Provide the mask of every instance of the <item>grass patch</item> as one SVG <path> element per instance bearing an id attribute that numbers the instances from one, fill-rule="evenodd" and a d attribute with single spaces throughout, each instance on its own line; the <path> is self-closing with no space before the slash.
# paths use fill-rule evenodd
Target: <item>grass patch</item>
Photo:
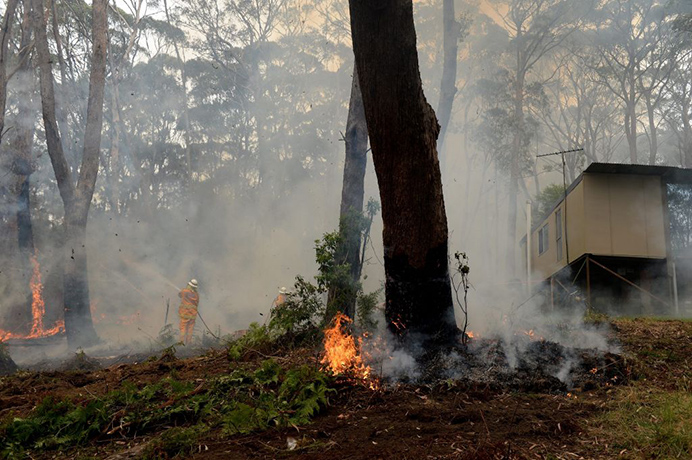
<path id="1" fill-rule="evenodd" d="M 620 391 L 599 420 L 604 437 L 610 439 L 610 447 L 618 452 L 626 449 L 631 452 L 636 452 L 644 458 L 665 459 L 670 458 L 690 458 L 692 454 L 692 394 L 685 391 L 666 392 L 658 390 L 647 389 L 641 384 Z"/>
<path id="2" fill-rule="evenodd" d="M 272 360 L 267 360 L 256 370 L 239 369 L 199 385 L 170 378 L 139 388 L 126 381 L 119 390 L 111 392 L 100 398 L 93 397 L 78 401 L 47 398 L 25 418 L 6 418 L 0 425 L 0 458 L 25 458 L 26 451 L 62 450 L 86 444 L 96 439 L 100 440 L 155 433 L 173 426 L 178 428 L 169 429 L 148 450 L 149 458 L 171 458 L 189 451 L 200 436 L 215 427 L 220 427 L 224 434 L 246 433 L 271 428 L 306 424 L 328 401 L 328 396 L 333 390 L 329 388 L 329 378 L 323 373 L 309 366 L 285 369 Z"/>
<path id="3" fill-rule="evenodd" d="M 584 314 L 584 323 L 589 324 L 601 324 L 610 322 L 611 318 L 607 314 L 599 312 L 589 307 Z"/>

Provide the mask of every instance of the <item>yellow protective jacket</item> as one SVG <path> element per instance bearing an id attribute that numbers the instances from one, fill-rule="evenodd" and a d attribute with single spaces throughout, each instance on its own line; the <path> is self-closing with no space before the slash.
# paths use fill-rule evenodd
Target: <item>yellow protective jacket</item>
<path id="1" fill-rule="evenodd" d="M 196 291 L 189 287 L 188 287 L 179 292 L 179 296 L 181 299 L 181 303 L 179 307 L 179 314 L 181 318 L 188 319 L 192 319 L 196 318 L 199 301 L 199 295 Z"/>

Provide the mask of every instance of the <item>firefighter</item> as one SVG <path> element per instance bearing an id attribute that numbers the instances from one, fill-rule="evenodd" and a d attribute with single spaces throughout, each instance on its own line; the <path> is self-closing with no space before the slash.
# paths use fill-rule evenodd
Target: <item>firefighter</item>
<path id="1" fill-rule="evenodd" d="M 181 342 L 187 345 L 191 342 L 196 318 L 198 313 L 199 295 L 197 291 L 198 284 L 196 279 L 191 279 L 186 288 L 179 292 L 178 296 L 182 299 L 179 308 Z"/>
<path id="2" fill-rule="evenodd" d="M 281 287 L 277 296 L 274 300 L 272 304 L 272 309 L 281 307 L 286 301 L 286 298 L 288 291 L 286 287 Z"/>

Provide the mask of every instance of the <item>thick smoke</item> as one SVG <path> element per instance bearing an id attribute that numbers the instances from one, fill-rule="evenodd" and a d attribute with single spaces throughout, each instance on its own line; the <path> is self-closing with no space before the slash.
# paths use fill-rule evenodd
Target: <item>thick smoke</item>
<path id="1" fill-rule="evenodd" d="M 194 127 L 198 145 L 228 143 L 229 166 L 197 181 L 192 188 L 150 187 L 158 206 L 150 212 L 117 213 L 107 207 L 108 195 L 114 191 L 106 173 L 112 162 L 113 113 L 106 107 L 102 164 L 88 230 L 90 292 L 96 328 L 106 347 L 151 347 L 163 324 L 168 304 L 168 322 L 177 324 L 178 291 L 191 277 L 200 280 L 200 313 L 213 332 L 229 333 L 247 328 L 252 321 L 264 322 L 279 286 L 291 286 L 296 275 L 315 275 L 314 240 L 337 227 L 343 156 L 341 134 L 345 125 L 352 58 L 349 41 L 323 25 L 322 11 L 332 2 L 322 2 L 301 21 L 288 22 L 266 40 L 266 47 L 279 52 L 261 65 L 267 86 L 244 99 L 238 98 L 221 77 L 230 72 L 244 89 L 257 83 L 236 68 L 204 63 L 218 42 L 204 48 L 206 37 L 182 15 L 178 21 L 189 34 L 186 50 L 189 64 L 189 96 L 192 102 L 222 101 L 196 107 L 202 112 Z M 555 62 L 586 71 L 590 62 L 574 50 L 594 45 L 593 38 L 575 32 L 529 73 L 531 86 L 526 88 L 532 112 L 526 123 L 531 132 L 526 138 L 519 196 L 509 196 L 507 125 L 489 125 L 489 115 L 507 111 L 506 102 L 490 98 L 488 87 L 499 97 L 512 83 L 511 40 L 499 17 L 506 7 L 492 9 L 484 2 L 457 2 L 457 11 L 468 17 L 468 33 L 460 43 L 458 90 L 450 127 L 440 157 L 451 248 L 469 254 L 472 287 L 469 293 L 469 329 L 482 337 L 499 339 L 511 367 L 525 357 L 530 334 L 567 347 L 615 351 L 603 330 L 583 323 L 584 307 L 546 312 L 546 299 L 539 294 L 529 298 L 525 287 L 514 283 L 516 267 L 508 267 L 507 254 L 517 250 L 516 242 L 525 232 L 526 218 L 520 205 L 515 240 L 506 232 L 509 201 L 532 199 L 549 184 L 562 184 L 561 167 L 533 160 L 536 155 L 584 143 L 583 137 L 555 140 L 547 113 L 573 114 L 592 103 L 603 128 L 591 153 L 600 161 L 630 162 L 619 113 L 598 114 L 599 107 L 619 107 L 617 97 L 607 97 L 604 87 L 591 88 L 593 100 L 553 96 L 562 93 L 574 75 L 557 73 Z M 157 41 L 155 28 L 143 35 L 132 73 L 122 74 L 121 103 L 135 108 L 120 115 L 155 121 L 143 128 L 127 124 L 132 133 L 121 133 L 120 160 L 124 172 L 118 187 L 140 205 L 142 182 L 128 156 L 151 148 L 146 142 L 156 129 L 172 131 L 159 153 L 180 150 L 183 143 L 182 101 L 174 88 L 155 92 L 161 73 L 176 75 L 175 65 L 156 67 L 156 62 L 175 56 L 167 36 Z M 60 317 L 62 206 L 45 146 L 36 98 L 32 120 L 37 129 L 32 158 L 35 170 L 31 177 L 35 241 L 44 276 L 48 323 Z M 429 102 L 436 107 L 441 73 L 442 39 L 440 2 L 415 2 L 422 77 Z M 12 250 L 14 234 L 3 232 L 0 278 L 0 319 L 11 327 L 16 313 L 26 309 L 26 292 L 16 287 L 28 283 L 29 269 Z M 658 164 L 680 165 L 679 122 L 666 118 L 679 99 L 673 83 L 668 87 L 670 107 L 660 107 Z M 394 341 L 381 332 L 381 346 L 368 351 L 381 361 L 381 374 L 415 380 L 421 372 L 412 356 L 392 345 Z M 373 223 L 364 280 L 366 292 L 378 289 L 384 278 L 380 216 Z M 268 146 L 234 125 L 213 125 L 216 118 L 231 117 L 244 104 L 252 106 L 245 129 L 254 130 L 254 116 L 275 122 Z M 86 79 L 82 75 L 71 94 L 57 89 L 71 126 L 83 118 Z M 36 91 L 34 80 L 10 80 L 7 126 L 18 126 L 16 94 L 26 85 Z M 263 184 L 254 178 L 259 165 L 240 162 L 252 148 L 260 159 L 273 155 Z M 81 134 L 77 128 L 65 140 L 69 163 L 77 171 Z M 17 205 L 3 198 L 0 208 L 3 229 L 9 228 Z M 568 173 L 571 181 L 593 158 L 583 155 L 569 160 Z M 15 177 L 10 163 L 0 163 L 0 187 L 5 193 Z M 228 60 L 252 58 L 259 48 L 227 49 Z M 366 197 L 379 197 L 370 158 L 366 180 Z M 151 168 L 151 175 L 175 161 L 171 159 Z M 289 29 L 288 24 L 309 24 L 310 30 Z M 239 185 L 242 193 L 221 188 L 220 184 Z M 690 65 L 680 64 L 682 82 Z M 316 135 L 306 127 L 321 123 Z M 3 154 L 9 149 L 4 137 L 0 146 Z M 296 10 L 286 10 L 286 16 L 303 14 Z M 160 10 L 149 19 L 163 20 Z M 565 100 L 583 105 L 564 107 Z M 198 320 L 197 334 L 206 329 Z M 313 63 L 323 58 L 322 68 Z M 566 85 L 555 86 L 556 78 Z"/>

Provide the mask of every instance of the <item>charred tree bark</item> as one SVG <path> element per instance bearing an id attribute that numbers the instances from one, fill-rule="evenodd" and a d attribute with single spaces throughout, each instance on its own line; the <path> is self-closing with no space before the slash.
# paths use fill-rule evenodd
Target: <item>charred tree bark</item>
<path id="1" fill-rule="evenodd" d="M 448 231 L 436 145 L 439 128 L 434 111 L 425 98 L 420 78 L 412 4 L 412 0 L 350 0 L 351 29 L 357 68 L 382 204 L 384 255 L 386 278 L 386 318 L 391 331 L 401 336 L 420 337 L 426 347 L 433 347 L 452 340 L 457 334 L 448 268 Z"/>
<path id="2" fill-rule="evenodd" d="M 43 118 L 49 154 L 65 210 L 64 222 L 65 234 L 64 305 L 66 330 L 70 347 L 75 348 L 95 344 L 98 339 L 93 325 L 90 308 L 86 248 L 86 231 L 88 214 L 98 172 L 103 110 L 106 63 L 107 35 L 107 0 L 94 0 L 92 7 L 92 50 L 87 117 L 81 166 L 76 186 L 65 157 L 57 125 L 54 86 L 47 36 L 47 29 L 43 16 L 44 6 L 42 0 L 33 0 L 33 17 L 40 82 Z"/>
<path id="3" fill-rule="evenodd" d="M 455 16 L 454 0 L 443 0 L 443 70 L 440 89 L 440 98 L 437 113 L 440 125 L 440 133 L 438 138 L 437 149 L 440 154 L 442 154 L 446 133 L 451 117 L 454 100 L 457 90 L 456 86 L 457 68 L 458 45 L 460 28 L 460 24 L 456 21 Z"/>
<path id="4" fill-rule="evenodd" d="M 361 256 L 361 226 L 364 198 L 364 183 L 367 161 L 367 154 L 368 134 L 362 96 L 358 80 L 357 68 L 354 66 L 351 91 L 345 136 L 345 159 L 340 210 L 340 219 L 339 228 L 342 239 L 342 245 L 337 255 L 339 262 L 349 264 L 350 278 L 348 285 L 336 287 L 329 292 L 328 304 L 332 305 L 337 298 L 342 304 L 337 306 L 340 311 L 353 319 L 356 313 L 356 305 L 358 285 L 360 280 L 362 263 Z"/>

